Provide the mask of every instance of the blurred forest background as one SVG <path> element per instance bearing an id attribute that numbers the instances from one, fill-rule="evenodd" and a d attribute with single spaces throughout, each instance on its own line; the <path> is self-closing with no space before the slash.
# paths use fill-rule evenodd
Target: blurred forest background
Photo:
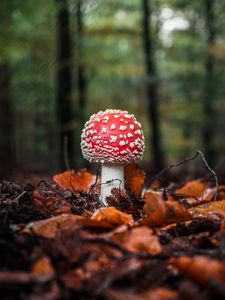
<path id="1" fill-rule="evenodd" d="M 194 154 L 196 149 L 202 150 L 213 168 L 224 159 L 225 143 L 225 1 L 215 0 L 37 0 L 0 0 L 0 177 L 5 177 L 17 171 L 48 173 L 66 169 L 64 155 L 68 156 L 70 164 L 73 168 L 78 169 L 89 164 L 82 159 L 80 148 L 80 136 L 83 125 L 90 115 L 106 108 L 119 108 L 135 114 L 137 118 L 143 125 L 146 141 L 144 164 L 157 172 L 165 165 Z"/>

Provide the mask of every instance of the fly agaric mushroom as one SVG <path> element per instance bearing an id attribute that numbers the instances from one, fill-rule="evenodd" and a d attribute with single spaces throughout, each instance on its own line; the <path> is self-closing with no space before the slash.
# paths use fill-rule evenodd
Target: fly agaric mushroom
<path id="1" fill-rule="evenodd" d="M 102 164 L 101 177 L 101 188 L 100 201 L 107 206 L 106 197 L 110 195 L 113 188 L 117 188 L 124 189 L 124 164 L 132 163 L 142 158 L 145 146 L 144 141 L 144 137 L 141 125 L 132 114 L 130 114 L 126 111 L 111 109 L 107 109 L 91 116 L 89 121 L 86 122 L 81 136 L 81 148 L 84 158 L 91 162 L 99 163 Z"/>

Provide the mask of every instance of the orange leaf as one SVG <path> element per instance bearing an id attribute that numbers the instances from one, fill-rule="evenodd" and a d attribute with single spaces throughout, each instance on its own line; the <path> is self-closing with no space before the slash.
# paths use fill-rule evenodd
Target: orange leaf
<path id="1" fill-rule="evenodd" d="M 91 220 L 100 221 L 106 221 L 112 224 L 117 226 L 119 225 L 131 223 L 133 222 L 133 217 L 113 207 L 104 207 L 106 208 L 101 208 L 96 211 L 92 217 Z"/>
<path id="2" fill-rule="evenodd" d="M 145 179 L 145 174 L 141 168 L 136 164 L 127 164 L 129 165 L 125 165 L 124 169 L 125 175 L 125 187 L 131 189 L 137 197 L 140 197 L 141 195 Z"/>
<path id="3" fill-rule="evenodd" d="M 144 227 L 138 227 L 130 229 L 132 230 L 121 232 L 115 232 L 111 238 L 114 241 L 120 244 L 126 249 L 129 251 L 137 253 L 148 253 L 154 255 L 158 254 L 162 252 L 162 248 L 157 236 L 153 235 L 153 231 L 149 228 L 142 226 Z"/>
<path id="4" fill-rule="evenodd" d="M 177 195 L 178 194 L 187 195 L 187 196 L 199 198 L 200 197 L 207 186 L 203 183 L 197 180 L 195 180 L 187 182 L 184 186 L 180 188 L 175 191 Z"/>
<path id="5" fill-rule="evenodd" d="M 182 206 L 178 203 L 174 201 L 164 201 L 159 193 L 147 192 L 145 195 L 145 200 L 144 211 L 147 215 L 140 223 L 140 224 L 145 225 L 158 226 L 177 222 L 178 221 L 184 221 L 190 218 L 191 214 Z"/>
<path id="6" fill-rule="evenodd" d="M 90 173 L 85 170 L 83 170 L 76 172 L 70 171 L 66 171 L 63 173 L 58 174 L 53 177 L 53 179 L 61 188 L 71 190 L 69 191 L 79 190 L 88 191 L 95 182 L 96 178 L 96 176 Z"/>
<path id="7" fill-rule="evenodd" d="M 92 220 L 85 217 L 76 215 L 68 214 L 61 214 L 61 215 L 44 220 L 29 223 L 23 230 L 24 233 L 34 233 L 40 236 L 51 239 L 55 238 L 55 237 L 59 231 L 67 231 L 76 229 L 82 227 L 96 227 L 111 228 L 113 227 L 112 223 L 105 220 L 97 221 L 99 220 Z"/>
<path id="8" fill-rule="evenodd" d="M 210 219 L 214 219 L 220 217 L 221 219 L 221 217 L 225 218 L 225 200 L 219 200 L 221 201 L 216 201 L 205 204 L 200 205 L 194 208 L 189 209 L 189 210 L 195 218 L 196 217 L 206 217 Z"/>
<path id="9" fill-rule="evenodd" d="M 48 257 L 47 256 L 43 256 L 37 261 L 33 267 L 32 272 L 33 274 L 44 275 L 54 275 L 55 272 Z"/>
<path id="10" fill-rule="evenodd" d="M 177 268 L 180 272 L 185 274 L 189 277 L 203 284 L 207 284 L 210 280 L 216 281 L 215 280 L 220 282 L 221 284 L 225 285 L 225 265 L 219 261 L 202 256 L 197 256 L 193 258 L 191 257 L 185 257 L 175 258 L 171 260 L 171 264 Z"/>

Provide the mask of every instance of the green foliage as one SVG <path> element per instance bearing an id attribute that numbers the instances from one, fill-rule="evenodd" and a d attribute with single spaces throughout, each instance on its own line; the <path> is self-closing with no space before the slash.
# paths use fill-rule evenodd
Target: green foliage
<path id="1" fill-rule="evenodd" d="M 223 119 L 225 108 L 224 90 L 225 82 L 224 54 L 225 48 L 224 32 L 225 24 L 225 4 L 221 1 L 217 1 L 215 5 L 216 22 L 215 27 L 217 39 L 213 49 L 206 48 L 205 43 L 204 16 L 204 1 L 161 0 L 155 1 L 154 14 L 155 54 L 159 76 L 160 106 L 165 154 L 171 159 L 178 155 L 182 157 L 184 151 L 193 153 L 195 148 L 201 148 L 200 127 L 203 122 L 211 122 L 215 129 L 215 146 L 218 152 L 218 161 L 225 147 L 223 136 Z M 19 167 L 47 169 L 55 167 L 57 125 L 55 121 L 55 83 L 57 46 L 56 35 L 56 22 L 57 2 L 52 0 L 2 0 L 0 6 L 0 41 L 1 45 L 0 54 L 0 62 L 9 62 L 12 68 L 12 87 L 11 91 L 15 114 L 17 158 Z M 141 1 L 135 0 L 115 1 L 91 0 L 84 0 L 82 7 L 84 18 L 84 36 L 81 42 L 77 40 L 76 10 L 76 0 L 69 0 L 73 46 L 73 59 L 71 63 L 73 74 L 73 105 L 75 110 L 77 106 L 77 64 L 81 62 L 84 66 L 88 84 L 88 99 L 86 115 L 110 107 L 115 108 L 119 107 L 134 112 L 143 123 L 146 135 L 151 134 L 146 109 L 147 100 L 145 94 L 145 70 L 142 45 L 141 12 Z M 215 59 L 214 80 L 208 83 L 214 87 L 214 95 L 213 100 L 219 121 L 205 120 L 202 111 L 202 97 L 204 77 L 204 60 L 208 50 L 212 52 Z M 188 23 L 187 28 L 178 28 L 175 21 L 174 29 L 162 35 L 162 29 L 168 19 L 173 20 L 177 17 Z M 83 50 L 82 57 L 78 55 L 76 46 L 78 42 L 82 43 Z M 170 8 L 171 12 L 170 18 L 166 19 L 163 15 L 164 8 Z M 146 160 L 150 158 L 150 151 L 147 145 Z"/>

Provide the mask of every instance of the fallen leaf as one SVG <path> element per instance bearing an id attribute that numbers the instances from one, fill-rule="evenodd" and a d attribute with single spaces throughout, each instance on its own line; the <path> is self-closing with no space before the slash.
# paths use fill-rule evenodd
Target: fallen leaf
<path id="1" fill-rule="evenodd" d="M 214 281 L 218 281 L 221 284 L 225 285 L 225 267 L 224 263 L 222 263 L 216 260 L 208 258 L 203 256 L 189 257 L 183 256 L 185 257 L 173 258 L 171 261 L 171 265 L 177 268 L 180 272 L 197 281 L 203 284 L 207 284 L 210 280 Z"/>
<path id="2" fill-rule="evenodd" d="M 126 166 L 125 164 L 124 170 L 125 176 L 124 174 L 125 180 L 125 187 L 131 189 L 134 193 L 136 197 L 141 197 L 143 187 L 145 179 L 145 174 L 143 170 L 136 164 L 127 164 Z"/>
<path id="3" fill-rule="evenodd" d="M 224 192 L 224 186 L 219 186 L 217 191 L 217 187 L 210 187 L 200 181 L 196 180 L 187 183 L 182 187 L 181 188 L 176 190 L 174 195 L 177 195 L 185 197 L 189 205 L 193 206 L 197 206 L 211 201 L 215 199 L 214 198 L 216 193 L 217 192 L 217 199 L 221 199 L 221 195 L 223 199 L 225 195 Z"/>
<path id="4" fill-rule="evenodd" d="M 133 218 L 132 215 L 129 215 L 113 207 L 105 207 L 97 210 L 92 217 L 91 220 L 100 221 L 106 221 L 115 226 L 116 224 L 116 226 L 124 224 L 130 224 L 133 222 Z"/>
<path id="5" fill-rule="evenodd" d="M 46 256 L 42 256 L 34 265 L 32 271 L 33 274 L 46 275 L 54 275 L 55 271 L 52 265 L 51 264 L 50 259 Z"/>
<path id="6" fill-rule="evenodd" d="M 77 172 L 71 171 L 66 171 L 63 173 L 58 174 L 53 177 L 53 179 L 61 188 L 71 190 L 69 191 L 79 190 L 88 191 L 95 182 L 97 176 L 90 173 L 83 169 L 83 170 Z"/>
<path id="7" fill-rule="evenodd" d="M 191 218 L 191 214 L 183 206 L 176 202 L 171 200 L 172 201 L 164 201 L 161 194 L 160 193 L 152 192 L 147 192 L 145 195 L 145 200 L 144 211 L 147 215 L 148 216 L 144 217 L 140 223 L 142 225 L 146 225 L 157 226 L 164 225 L 177 222 L 180 221 L 184 221 Z"/>
<path id="8" fill-rule="evenodd" d="M 24 233 L 28 233 L 29 234 L 34 233 L 40 236 L 51 239 L 55 238 L 56 234 L 60 231 L 65 231 L 74 230 L 78 228 L 85 227 L 94 227 L 113 228 L 113 227 L 112 223 L 107 220 L 92 220 L 88 218 L 81 216 L 69 214 L 61 214 L 61 215 L 44 220 L 29 223 L 23 230 L 22 232 Z"/>
<path id="9" fill-rule="evenodd" d="M 120 244 L 127 250 L 136 253 L 148 253 L 152 255 L 156 255 L 162 252 L 162 248 L 158 238 L 156 235 L 153 235 L 153 231 L 149 228 L 142 226 L 144 227 L 138 227 L 130 229 L 132 230 L 127 230 L 123 232 L 115 232 L 110 239 Z"/>
<path id="10" fill-rule="evenodd" d="M 195 217 L 205 217 L 210 219 L 214 219 L 220 217 L 225 218 L 225 200 L 222 200 L 218 201 L 214 201 L 209 203 L 203 204 L 193 208 L 189 209 L 189 212 Z"/>
<path id="11" fill-rule="evenodd" d="M 201 197 L 201 196 L 203 192 L 207 187 L 205 184 L 198 180 L 193 180 L 188 182 L 183 186 L 175 191 L 177 195 L 178 194 L 187 195 L 190 197 L 194 197 L 198 198 Z"/>

